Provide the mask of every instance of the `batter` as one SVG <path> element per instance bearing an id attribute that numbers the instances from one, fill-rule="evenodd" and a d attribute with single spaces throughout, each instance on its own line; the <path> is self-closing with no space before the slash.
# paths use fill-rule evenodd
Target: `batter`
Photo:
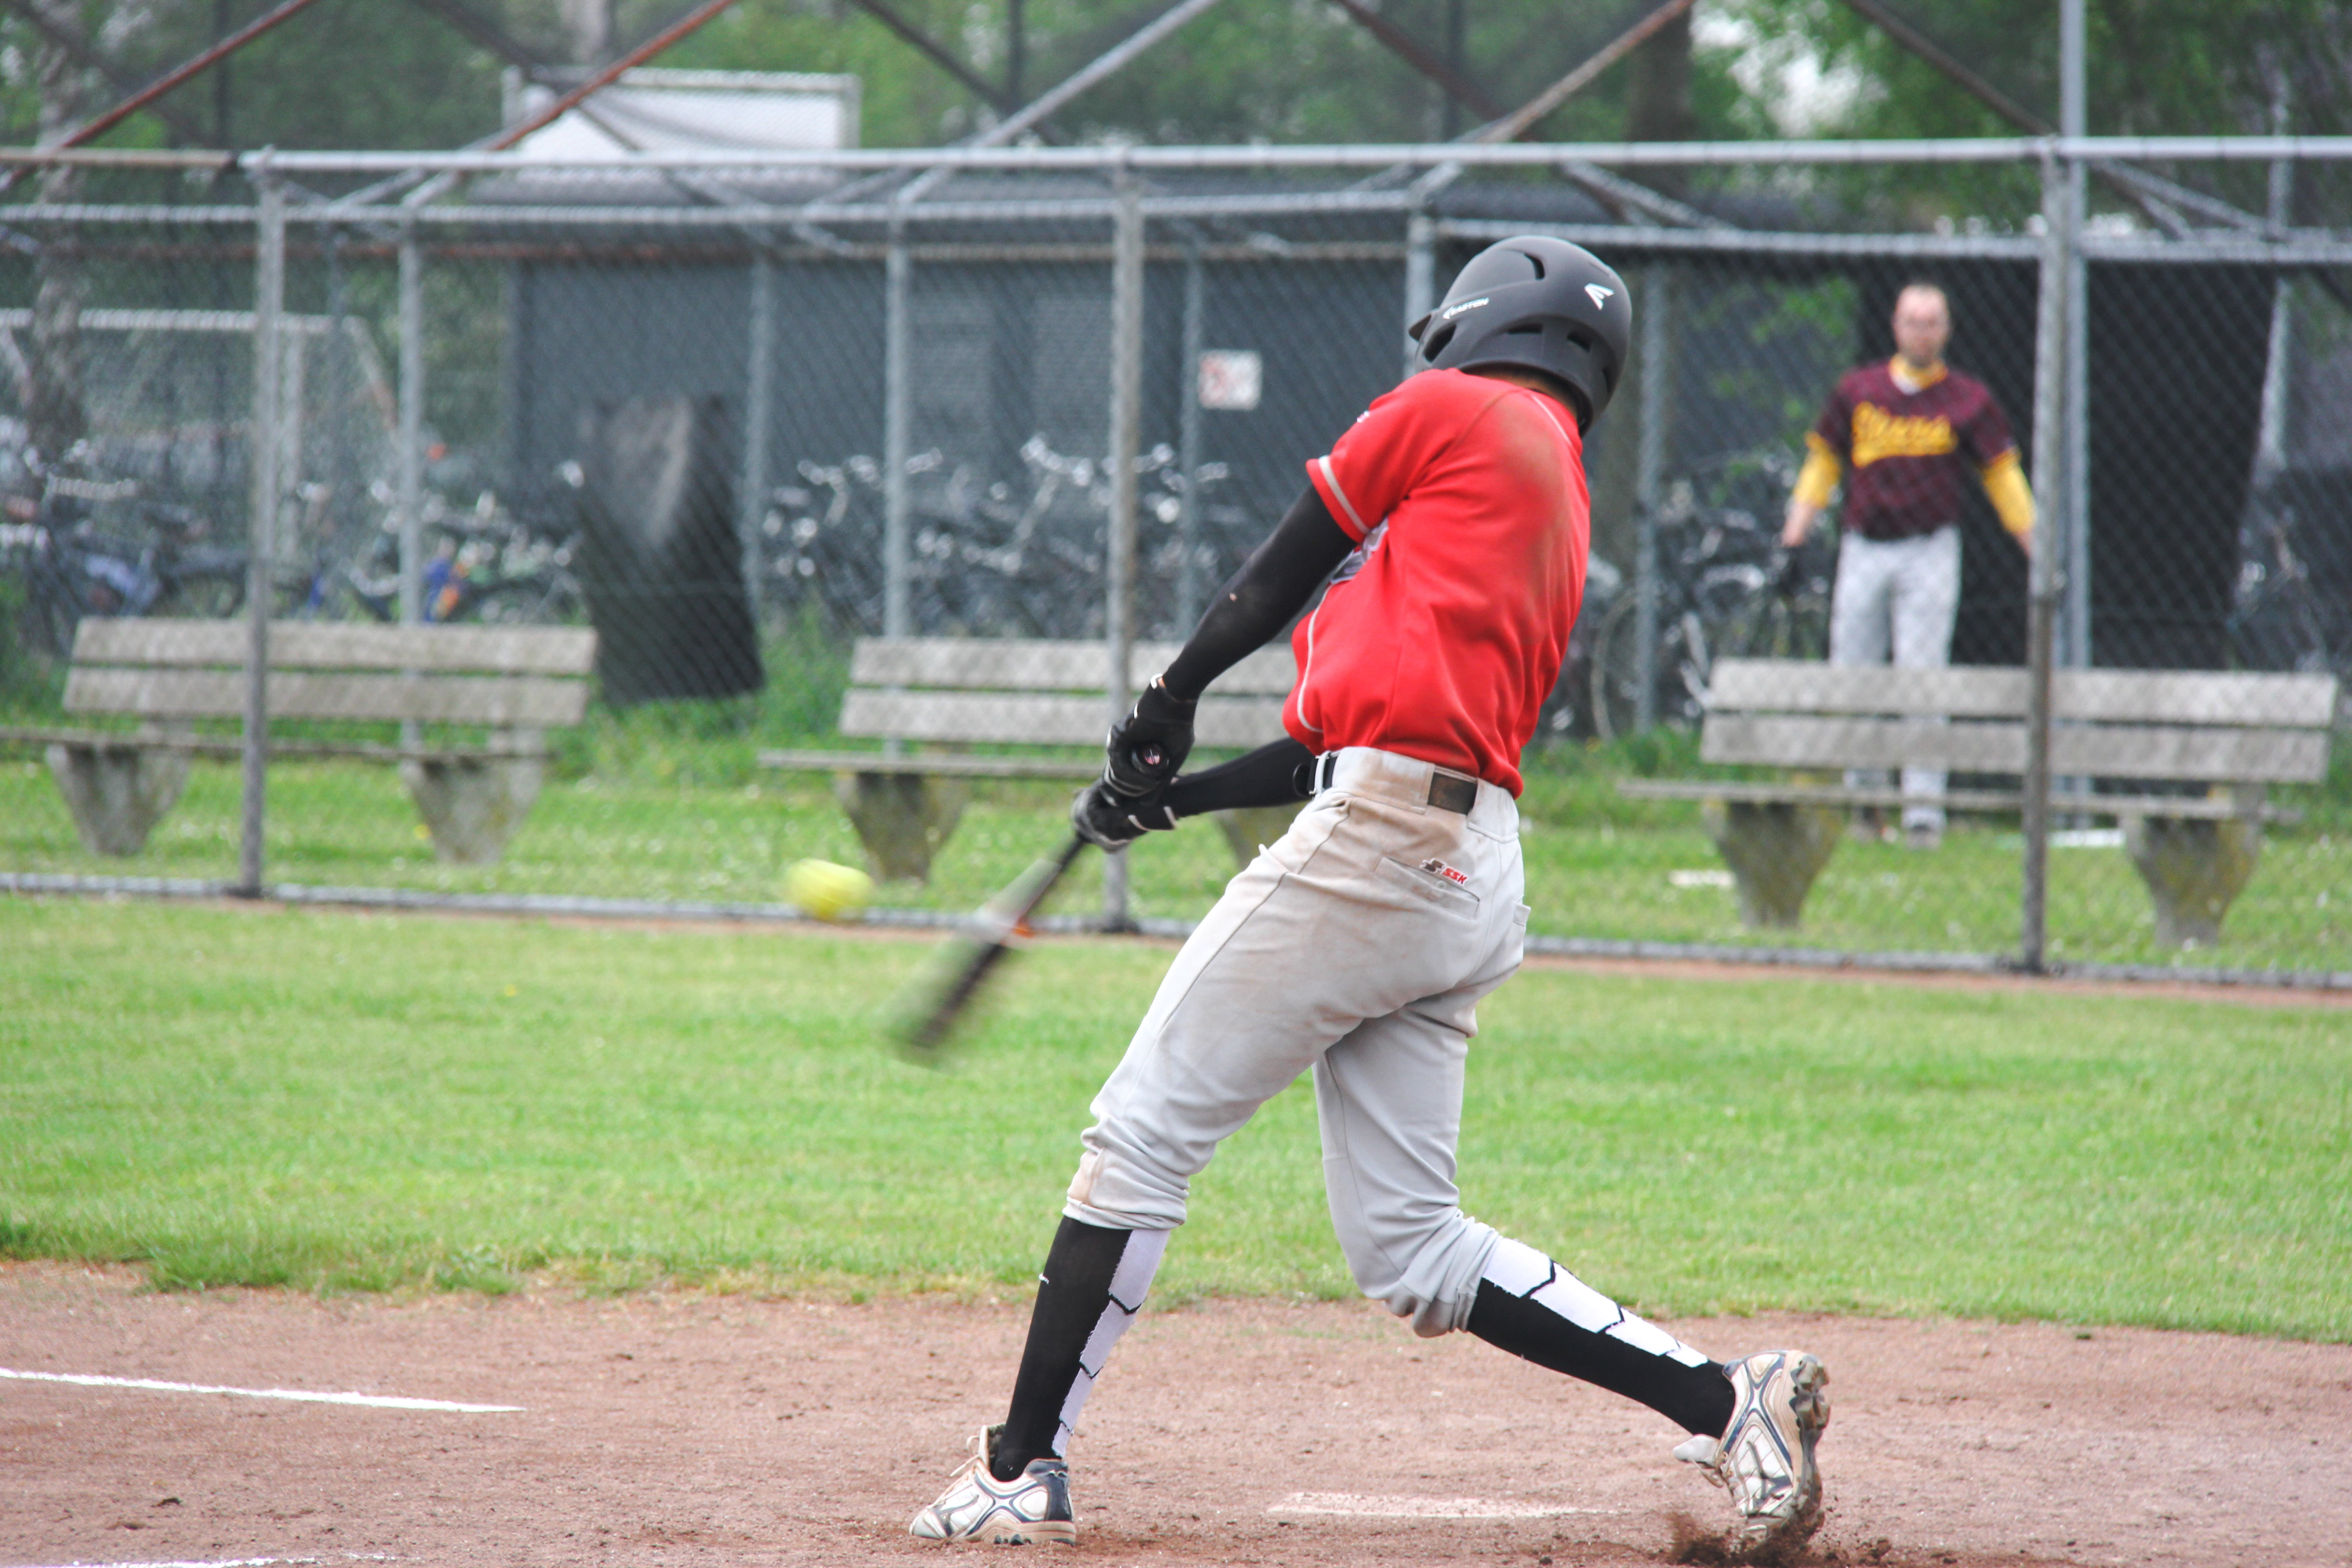
<path id="1" fill-rule="evenodd" d="M 1382 396 L 1308 470 L 1309 486 L 1109 738 L 1107 771 L 1072 806 L 1079 834 L 1110 848 L 1205 810 L 1308 799 L 1289 831 L 1241 872 L 1177 957 L 1122 1060 L 1100 1092 L 1043 1275 L 1006 1420 L 974 1437 L 971 1460 L 910 1528 L 916 1536 L 1010 1543 L 1076 1541 L 1066 1448 L 1107 1356 L 1139 1309 L 1197 1173 L 1265 1101 L 1312 1069 L 1332 1223 L 1357 1284 L 1424 1337 L 1465 1330 L 1519 1356 L 1645 1403 L 1691 1435 L 1675 1452 L 1730 1490 L 1748 1552 L 1809 1534 L 1820 1512 L 1814 1444 L 1830 1414 L 1820 1362 L 1794 1350 L 1718 1363 L 1622 1308 L 1542 1253 L 1463 1214 L 1454 1178 L 1464 1074 L 1476 1004 L 1520 965 L 1527 915 L 1516 806 L 1519 755 L 1556 678 L 1583 587 L 1590 530 L 1582 435 L 1611 398 L 1627 350 L 1631 311 L 1622 279 L 1582 248 L 1548 237 L 1519 237 L 1475 257 L 1415 335 L 1431 367 Z M 1298 676 L 1283 710 L 1287 739 L 1215 769 L 1183 774 L 1197 699 L 1212 679 L 1289 625 L 1328 579 L 1330 588 L 1292 634 Z"/>

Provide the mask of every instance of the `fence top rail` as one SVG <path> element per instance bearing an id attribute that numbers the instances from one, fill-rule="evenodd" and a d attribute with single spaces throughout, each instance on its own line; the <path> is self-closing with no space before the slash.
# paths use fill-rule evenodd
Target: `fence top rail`
<path id="1" fill-rule="evenodd" d="M 762 242 L 780 253 L 793 248 L 781 238 L 797 222 L 839 226 L 904 220 L 916 229 L 925 224 L 1109 221 L 1118 204 L 1101 199 L 932 202 L 903 214 L 875 203 L 827 207 L 821 203 L 735 207 L 453 204 L 423 207 L 405 215 L 420 230 L 604 228 L 615 231 L 668 230 L 727 235 L 773 230 Z M 2032 235 L 1662 227 L 1643 225 L 1454 216 L 1435 220 L 1437 236 L 1488 241 L 1520 234 L 1549 234 L 1588 247 L 1694 256 L 2007 260 L 2026 263 L 2040 259 L 2045 246 Z M 2210 233 L 2181 237 L 2155 233 L 2084 236 L 2080 253 L 2095 262 L 2236 265 L 2298 268 L 2352 266 L 2352 235 L 2305 227 L 2269 235 Z M 0 206 L 0 218 L 13 225 L 186 226 L 249 226 L 259 219 L 253 206 L 30 203 Z M 1146 218 L 1342 211 L 1358 215 L 1411 208 L 1407 194 L 1307 192 L 1286 195 L 1146 198 L 1141 204 Z M 1334 258 L 1346 251 L 1395 250 L 1394 240 L 1298 240 L 1279 252 L 1248 244 L 1202 247 L 1206 259 Z M 329 202 L 286 211 L 290 226 L 366 226 L 394 221 L 382 209 Z M 886 253 L 885 242 L 872 238 L 806 247 L 842 259 L 872 259 Z M 1034 249 L 1034 241 L 959 243 L 939 260 Z"/>
<path id="2" fill-rule="evenodd" d="M 385 670 L 415 674 L 516 675 L 582 678 L 592 668 L 596 634 L 585 628 L 347 624 L 272 620 L 269 636 L 269 661 L 274 671 L 296 668 Z M 190 667 L 241 665 L 247 658 L 249 629 L 242 620 L 144 619 L 89 616 L 78 626 L 73 656 L 76 665 Z"/>
<path id="3" fill-rule="evenodd" d="M 1773 164 L 1994 163 L 2055 158 L 2097 162 L 2352 161 L 2352 136 L 2143 136 L 1585 142 L 977 147 L 735 152 L 678 151 L 584 155 L 555 164 L 530 154 L 483 152 L 225 152 L 179 149 L 0 148 L 0 166 L 68 164 L 97 167 L 237 169 L 249 175 L 420 173 L 549 174 L 613 169 L 834 169 L 842 171 L 1216 169 L 1543 166 L 1570 161 L 1616 167 Z"/>

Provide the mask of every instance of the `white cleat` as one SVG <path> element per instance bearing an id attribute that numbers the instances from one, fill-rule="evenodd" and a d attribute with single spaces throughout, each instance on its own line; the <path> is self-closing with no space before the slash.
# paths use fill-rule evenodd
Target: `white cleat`
<path id="1" fill-rule="evenodd" d="M 971 1458 L 957 1471 L 947 1490 L 911 1521 L 909 1533 L 923 1539 L 1013 1544 L 1045 1542 L 1075 1545 L 1076 1534 L 1065 1461 L 1050 1458 L 1036 1458 L 1012 1482 L 999 1482 L 991 1472 L 990 1462 L 1002 1426 L 992 1426 L 973 1437 Z"/>
<path id="2" fill-rule="evenodd" d="M 1822 1489 L 1814 1448 L 1832 1415 L 1825 1371 L 1817 1357 L 1796 1350 L 1761 1353 L 1726 1364 L 1735 1390 L 1735 1414 L 1721 1438 L 1696 1435 L 1675 1449 L 1675 1457 L 1701 1467 L 1711 1481 L 1727 1488 L 1741 1518 L 1735 1545 L 1749 1557 L 1808 1539 L 1819 1524 Z"/>

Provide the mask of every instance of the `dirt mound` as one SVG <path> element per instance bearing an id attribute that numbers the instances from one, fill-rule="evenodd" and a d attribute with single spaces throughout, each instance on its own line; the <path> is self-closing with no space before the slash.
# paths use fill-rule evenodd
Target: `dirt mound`
<path id="1" fill-rule="evenodd" d="M 322 1301 L 263 1292 L 145 1295 L 127 1272 L 0 1265 L 0 1367 L 15 1372 L 520 1407 L 508 1410 L 414 1409 L 0 1376 L 0 1566 L 373 1556 L 416 1563 L 868 1563 L 942 1560 L 902 1531 L 959 1462 L 971 1432 L 999 1415 L 1025 1322 L 1025 1306 L 899 1302 L 856 1306 L 677 1295 L 588 1302 L 566 1295 Z M 1093 1401 L 1072 1457 L 1083 1540 L 1071 1560 L 1131 1564 L 1502 1562 L 1537 1566 L 1699 1561 L 1727 1521 L 1722 1496 L 1668 1454 L 1678 1435 L 1657 1416 L 1460 1337 L 1421 1342 L 1371 1306 L 1223 1301 L 1143 1314 Z M 1670 1324 L 1717 1353 L 1801 1343 L 1830 1365 L 1837 1414 L 1822 1447 L 1829 1510 L 1807 1560 L 1824 1565 L 2344 1563 L 2352 1500 L 2336 1461 L 2352 1376 L 2352 1347 L 2041 1325 L 1760 1318 Z"/>

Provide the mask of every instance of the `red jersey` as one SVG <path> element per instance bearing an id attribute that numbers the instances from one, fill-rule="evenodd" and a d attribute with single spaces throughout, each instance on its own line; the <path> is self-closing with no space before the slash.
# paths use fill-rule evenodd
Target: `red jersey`
<path id="1" fill-rule="evenodd" d="M 1318 753 L 1358 745 L 1393 751 L 1521 792 L 1518 758 L 1555 682 L 1584 587 L 1590 529 L 1589 501 L 1575 419 L 1549 397 L 1500 380 L 1452 370 L 1426 370 L 1378 399 L 1326 456 L 1307 464 L 1309 478 L 1335 521 L 1360 543 L 1315 611 L 1292 634 L 1298 677 L 1283 712 L 1289 734 Z"/>
<path id="2" fill-rule="evenodd" d="M 1850 468 L 1842 525 L 1869 539 L 1884 541 L 1927 534 L 1959 520 L 1963 456 L 1979 471 L 2016 447 L 2003 415 L 1982 383 L 1958 372 L 1944 371 L 1916 391 L 1905 392 L 1889 362 L 1858 367 L 1841 379 L 1808 440 L 1833 453 Z"/>

